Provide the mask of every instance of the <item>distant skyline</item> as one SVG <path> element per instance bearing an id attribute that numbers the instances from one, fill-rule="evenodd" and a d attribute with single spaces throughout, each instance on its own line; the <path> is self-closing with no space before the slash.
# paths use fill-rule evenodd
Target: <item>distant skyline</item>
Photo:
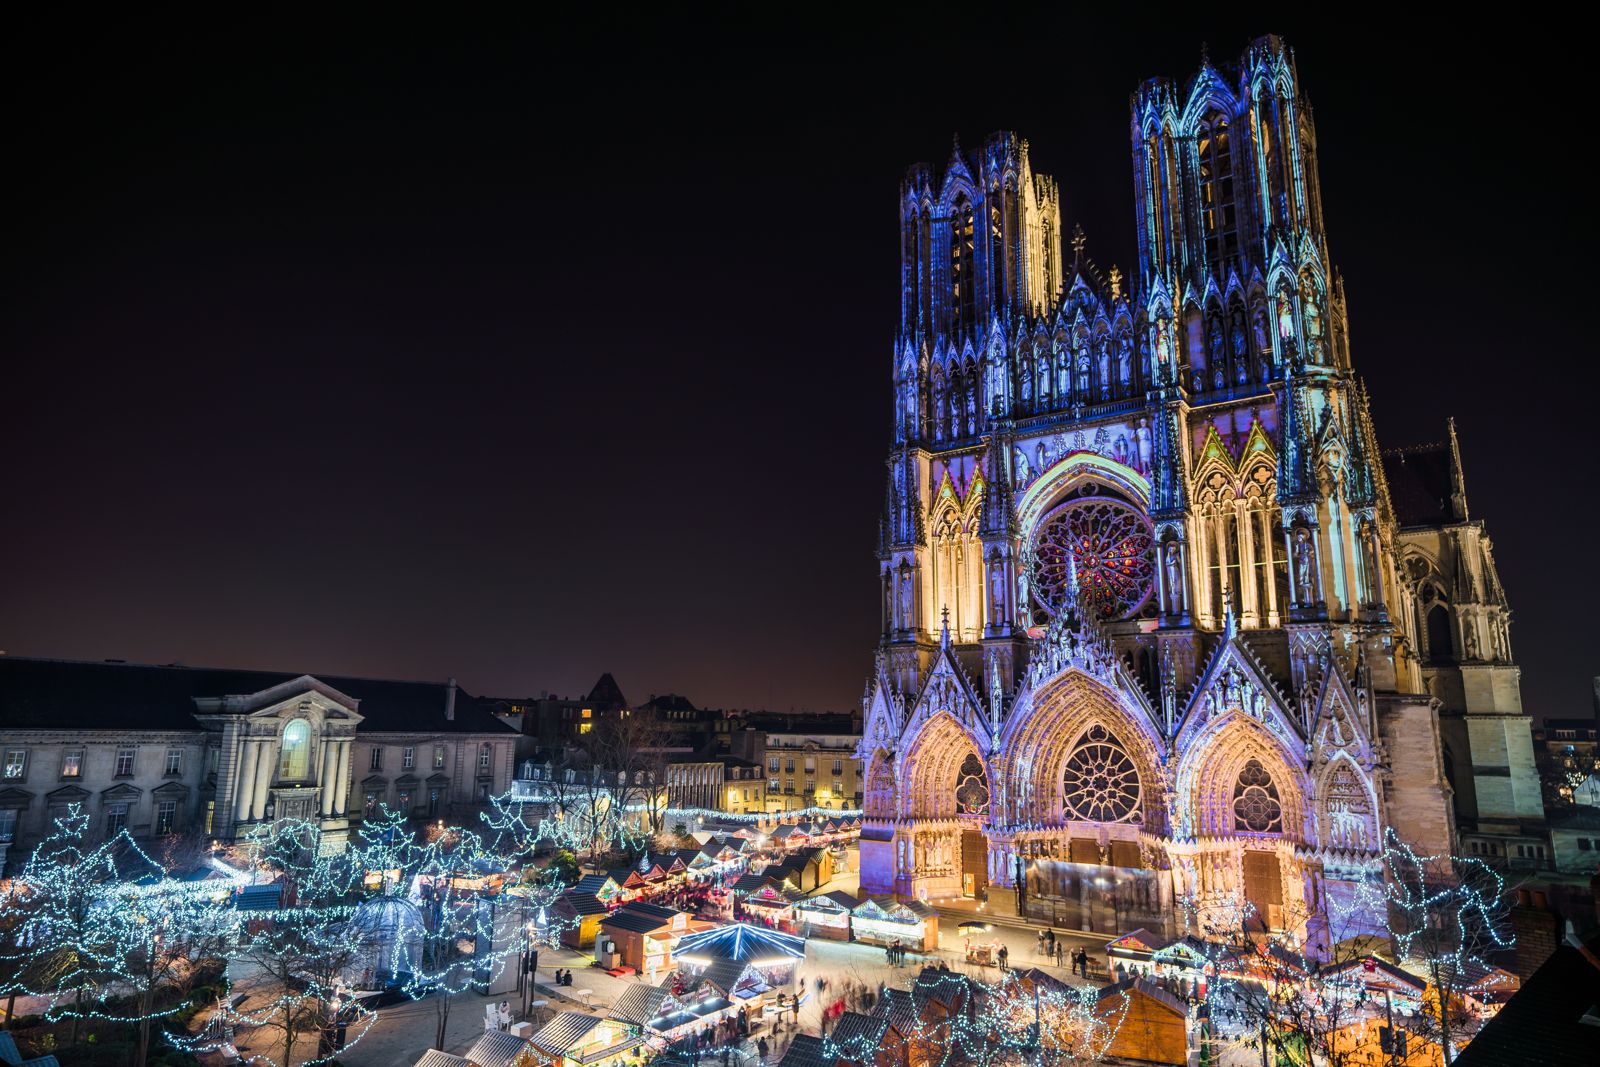
<path id="1" fill-rule="evenodd" d="M 874 553 L 890 427 L 889 362 L 898 319 L 895 199 L 905 168 L 1009 127 L 1030 140 L 1035 166 L 1060 181 L 1066 226 L 1083 225 L 1091 258 L 1132 274 L 1134 226 L 1127 96 L 1147 76 L 1191 77 L 1205 47 L 1222 63 L 1267 31 L 1286 37 L 1315 110 L 1330 249 L 1348 290 L 1353 365 L 1368 384 L 1384 447 L 1439 440 L 1456 417 L 1472 515 L 1486 521 L 1511 607 L 1526 710 L 1536 718 L 1588 716 L 1600 642 L 1577 610 L 1600 591 L 1590 394 L 1586 232 L 1576 41 L 1513 26 L 1327 32 L 1323 19 L 1098 26 L 1052 14 L 1018 19 L 1010 35 L 760 29 L 737 43 L 674 21 L 581 29 L 372 25 L 307 29 L 261 17 L 229 28 L 158 24 L 18 27 L 8 93 L 16 183 L 0 330 L 10 404 L 0 428 L 11 507 L 1 528 L 0 647 L 10 654 L 444 680 L 486 696 L 582 695 L 608 670 L 632 701 L 672 690 L 708 707 L 845 710 L 858 705 L 878 631 Z"/>

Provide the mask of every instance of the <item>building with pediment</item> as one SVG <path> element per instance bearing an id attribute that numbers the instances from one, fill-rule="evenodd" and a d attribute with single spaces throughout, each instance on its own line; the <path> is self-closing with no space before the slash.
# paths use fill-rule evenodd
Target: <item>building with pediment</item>
<path id="1" fill-rule="evenodd" d="M 894 428 L 879 546 L 882 634 L 865 698 L 862 884 L 866 891 L 926 899 L 964 895 L 1009 901 L 1043 923 L 1109 932 L 1141 925 L 1171 933 L 1246 902 L 1260 924 L 1287 929 L 1323 922 L 1380 870 L 1379 848 L 1391 826 L 1423 854 L 1474 853 L 1535 867 L 1543 861 L 1543 806 L 1507 628 L 1509 613 L 1482 520 L 1470 517 L 1453 424 L 1444 443 L 1383 453 L 1353 364 L 1342 280 L 1331 263 L 1319 184 L 1315 130 L 1290 49 L 1271 36 L 1254 41 L 1232 68 L 1206 62 L 1186 84 L 1149 80 L 1131 98 L 1138 264 L 1130 276 L 1095 265 L 1078 230 L 1063 251 L 1063 198 L 1054 180 L 1032 171 L 1025 140 L 996 133 L 974 154 L 956 145 L 945 167 L 913 166 L 900 192 L 902 324 L 893 355 Z"/>
<path id="2" fill-rule="evenodd" d="M 138 840 L 191 833 L 227 843 L 265 821 L 295 817 L 319 820 L 328 846 L 339 847 L 364 817 L 385 805 L 420 819 L 462 820 L 488 798 L 509 791 L 517 731 L 455 684 L 375 680 L 251 671 L 0 657 L 0 858 L 31 848 L 73 803 L 82 806 L 97 837 L 125 828 Z"/>

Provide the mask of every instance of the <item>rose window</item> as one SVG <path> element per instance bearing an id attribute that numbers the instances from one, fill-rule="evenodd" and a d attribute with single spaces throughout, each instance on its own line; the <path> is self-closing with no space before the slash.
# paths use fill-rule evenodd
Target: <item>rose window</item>
<path id="1" fill-rule="evenodd" d="M 1050 614 L 1059 615 L 1068 609 L 1074 579 L 1084 604 L 1100 619 L 1121 619 L 1133 615 L 1149 598 L 1154 582 L 1154 537 L 1148 518 L 1130 505 L 1114 498 L 1097 496 L 1071 500 L 1052 511 L 1040 524 L 1033 547 L 1035 597 Z"/>
<path id="2" fill-rule="evenodd" d="M 1257 833 L 1280 832 L 1282 828 L 1282 811 L 1278 792 L 1269 774 L 1258 760 L 1250 759 L 1241 772 L 1234 793 L 1235 830 Z"/>
<path id="3" fill-rule="evenodd" d="M 1064 806 L 1069 817 L 1098 822 L 1139 821 L 1137 809 L 1141 792 L 1139 776 L 1133 762 L 1116 738 L 1097 724 L 1088 731 L 1068 758 L 1064 778 Z"/>
<path id="4" fill-rule="evenodd" d="M 982 763 L 976 755 L 969 753 L 960 767 L 956 791 L 956 800 L 957 812 L 964 815 L 983 815 L 988 813 L 989 805 L 989 794 L 985 769 Z"/>

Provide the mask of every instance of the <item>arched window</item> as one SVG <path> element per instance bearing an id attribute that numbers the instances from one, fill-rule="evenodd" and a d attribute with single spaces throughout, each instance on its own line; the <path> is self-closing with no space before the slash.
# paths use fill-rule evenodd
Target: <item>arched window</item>
<path id="1" fill-rule="evenodd" d="M 285 727 L 282 735 L 279 778 L 285 780 L 302 780 L 308 777 L 310 746 L 310 730 L 308 722 L 303 719 L 295 719 Z"/>
<path id="2" fill-rule="evenodd" d="M 1436 661 L 1447 660 L 1453 656 L 1453 642 L 1448 608 L 1443 603 L 1436 603 L 1426 612 L 1426 629 L 1427 649 L 1430 660 Z"/>
<path id="3" fill-rule="evenodd" d="M 956 812 L 963 815 L 983 815 L 988 813 L 990 797 L 984 765 L 975 753 L 969 753 L 961 765 L 958 774 L 956 790 Z"/>
<path id="4" fill-rule="evenodd" d="M 1218 114 L 1210 117 L 1200 128 L 1197 143 L 1200 203 L 1208 263 L 1214 267 L 1238 253 L 1236 200 L 1228 126 L 1224 117 Z"/>
<path id="5" fill-rule="evenodd" d="M 1235 830 L 1253 833 L 1273 833 L 1282 831 L 1282 810 L 1279 794 L 1269 774 L 1258 760 L 1250 759 L 1240 773 L 1234 792 Z"/>
<path id="6" fill-rule="evenodd" d="M 974 325 L 976 317 L 976 282 L 974 212 L 969 202 L 963 199 L 957 202 L 951 220 L 950 260 L 951 306 L 953 325 L 957 329 Z"/>

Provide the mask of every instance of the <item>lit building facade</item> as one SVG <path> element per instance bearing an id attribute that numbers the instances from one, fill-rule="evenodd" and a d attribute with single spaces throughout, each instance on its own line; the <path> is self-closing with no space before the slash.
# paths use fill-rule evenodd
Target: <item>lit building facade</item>
<path id="1" fill-rule="evenodd" d="M 415 818 L 461 820 L 490 797 L 509 791 L 517 733 L 453 682 L 431 683 L 291 675 L 282 673 L 0 657 L 0 746 L 5 762 L 0 795 L 0 863 L 12 850 L 29 850 L 73 804 L 81 806 L 97 839 L 126 828 L 138 840 L 185 834 L 232 843 L 262 823 L 285 818 L 317 819 L 328 847 L 339 848 L 365 817 L 385 805 Z"/>
<path id="2" fill-rule="evenodd" d="M 1247 901 L 1268 926 L 1295 928 L 1324 921 L 1379 869 L 1378 848 L 1391 825 L 1423 853 L 1457 852 L 1462 834 L 1509 839 L 1538 834 L 1543 814 L 1501 589 L 1482 521 L 1469 520 L 1455 443 L 1383 455 L 1351 359 L 1343 285 L 1330 260 L 1318 180 L 1316 135 L 1290 51 L 1276 38 L 1259 39 L 1230 71 L 1207 62 L 1184 87 L 1162 78 L 1140 85 L 1131 103 L 1138 269 L 1129 277 L 1093 264 L 1080 231 L 1063 247 L 1062 197 L 1054 181 L 1031 170 L 1027 142 L 1000 132 L 973 155 L 957 146 L 944 168 L 912 167 L 900 196 L 902 324 L 893 355 L 894 429 L 879 547 L 882 636 L 865 698 L 862 887 L 917 898 L 984 894 L 1054 924 L 1105 931 L 1144 925 L 1174 933 L 1208 911 Z"/>

